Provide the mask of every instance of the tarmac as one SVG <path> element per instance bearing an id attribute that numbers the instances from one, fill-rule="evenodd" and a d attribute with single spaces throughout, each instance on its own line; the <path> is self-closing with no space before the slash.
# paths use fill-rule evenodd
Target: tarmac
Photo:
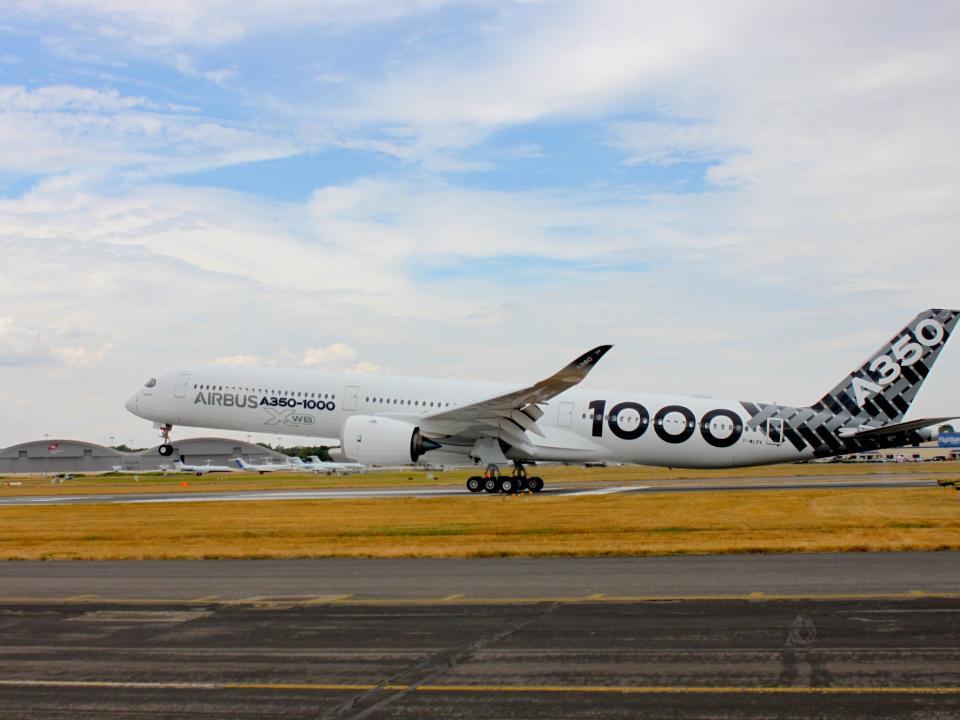
<path id="1" fill-rule="evenodd" d="M 195 605 L 116 606 L 95 603 L 0 606 L 0 719 L 189 717 L 194 718 L 759 718 L 862 717 L 952 719 L 960 714 L 960 609 L 955 601 L 926 598 L 910 600 L 754 601 L 587 603 L 540 602 L 520 605 Z"/>
<path id="2" fill-rule="evenodd" d="M 365 601 L 431 602 L 440 600 L 525 602 L 606 597 L 631 599 L 801 597 L 913 596 L 960 593 L 960 552 L 863 553 L 584 558 L 371 559 L 338 558 L 246 560 L 67 561 L 21 561 L 0 563 L 0 602 L 27 600 L 85 600 L 261 602 L 276 597 L 286 602 Z"/>
<path id="3" fill-rule="evenodd" d="M 954 719 L 960 714 L 960 553 L 926 553 L 636 558 L 517 558 L 462 560 L 352 560 L 13 562 L 0 565 L 0 718 L 151 717 L 250 718 L 758 718 L 861 717 Z"/>

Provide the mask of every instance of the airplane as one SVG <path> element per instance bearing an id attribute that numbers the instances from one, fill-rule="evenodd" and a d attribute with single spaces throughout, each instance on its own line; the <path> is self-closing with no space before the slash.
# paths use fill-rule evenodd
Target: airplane
<path id="1" fill-rule="evenodd" d="M 242 470 L 258 473 L 262 475 L 269 472 L 295 472 L 300 471 L 298 467 L 288 461 L 284 463 L 263 463 L 259 465 L 253 463 L 249 463 L 242 458 L 234 458 L 232 463 Z"/>
<path id="2" fill-rule="evenodd" d="M 124 405 L 131 413 L 155 423 L 163 438 L 160 455 L 171 455 L 170 432 L 174 425 L 251 432 L 268 432 L 322 438 L 339 437 L 342 456 L 365 465 L 408 465 L 433 458 L 430 453 L 457 454 L 487 468 L 483 476 L 470 476 L 466 488 L 472 492 L 542 491 L 543 479 L 527 475 L 525 466 L 539 461 L 624 463 L 687 468 L 730 468 L 809 460 L 917 443 L 937 438 L 935 425 L 952 418 L 904 419 L 911 405 L 960 318 L 959 310 L 931 309 L 920 313 L 830 391 L 808 406 L 576 388 L 612 346 L 596 346 L 548 378 L 527 386 L 438 379 L 341 373 L 253 366 L 199 365 L 170 369 L 148 380 Z M 509 476 L 499 470 L 513 466 Z"/>
<path id="3" fill-rule="evenodd" d="M 192 465 L 184 464 L 182 458 L 173 462 L 175 471 L 181 473 L 191 473 L 200 476 L 210 473 L 228 473 L 233 472 L 233 468 L 226 466 L 210 465 L 212 464 L 202 465 Z"/>
<path id="4" fill-rule="evenodd" d="M 366 466 L 359 463 L 324 461 L 320 460 L 318 456 L 308 456 L 308 460 L 305 462 L 300 458 L 295 456 L 291 458 L 292 464 L 299 469 L 312 472 L 317 474 L 322 473 L 331 474 L 352 474 L 364 472 L 367 469 Z"/>
<path id="5" fill-rule="evenodd" d="M 231 461 L 242 471 L 254 472 L 261 474 L 282 470 L 291 470 L 290 466 L 286 464 L 251 464 L 238 457 Z"/>

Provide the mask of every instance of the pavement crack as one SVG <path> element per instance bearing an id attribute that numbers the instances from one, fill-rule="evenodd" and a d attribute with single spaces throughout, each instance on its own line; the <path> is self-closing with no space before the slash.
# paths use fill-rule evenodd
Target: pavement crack
<path id="1" fill-rule="evenodd" d="M 437 651 L 420 661 L 411 665 L 390 678 L 379 683 L 373 688 L 358 694 L 345 704 L 336 707 L 321 716 L 322 720 L 361 720 L 372 716 L 389 705 L 415 691 L 421 685 L 430 684 L 469 659 L 478 651 L 502 641 L 527 626 L 541 620 L 554 611 L 561 603 L 553 602 L 543 605 L 531 606 L 534 612 L 516 618 L 494 631 Z M 395 690 L 394 686 L 404 686 Z"/>

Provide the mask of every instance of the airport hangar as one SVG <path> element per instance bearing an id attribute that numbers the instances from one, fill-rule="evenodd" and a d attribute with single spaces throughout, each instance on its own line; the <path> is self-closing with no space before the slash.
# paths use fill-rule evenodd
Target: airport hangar
<path id="1" fill-rule="evenodd" d="M 0 474 L 27 473 L 31 474 L 108 472 L 119 465 L 122 470 L 149 472 L 170 468 L 173 459 L 183 456 L 185 463 L 199 465 L 225 465 L 238 456 L 251 463 L 287 463 L 288 456 L 249 442 L 222 438 L 194 438 L 181 440 L 175 443 L 173 457 L 165 457 L 160 455 L 157 447 L 135 452 L 126 452 L 86 441 L 62 439 L 47 439 L 23 443 L 0 450 Z"/>

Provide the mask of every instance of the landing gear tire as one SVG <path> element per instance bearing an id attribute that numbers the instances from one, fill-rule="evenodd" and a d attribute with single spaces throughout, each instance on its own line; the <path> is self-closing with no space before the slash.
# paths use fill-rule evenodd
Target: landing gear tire
<path id="1" fill-rule="evenodd" d="M 466 482 L 466 486 L 468 490 L 472 493 L 478 493 L 484 490 L 483 479 L 479 476 L 471 476 Z"/>
<path id="2" fill-rule="evenodd" d="M 537 476 L 527 478 L 526 483 L 527 487 L 531 492 L 536 493 L 541 492 L 544 486 L 544 482 L 543 479 Z"/>
<path id="3" fill-rule="evenodd" d="M 173 454 L 173 446 L 168 443 L 164 443 L 159 446 L 158 451 L 161 456 L 168 457 Z"/>
<path id="4" fill-rule="evenodd" d="M 491 478 L 486 478 L 483 482 L 483 488 L 485 492 L 490 493 L 495 493 L 499 492 L 499 484 L 497 478 L 489 477 Z"/>
<path id="5" fill-rule="evenodd" d="M 499 489 L 500 492 L 506 494 L 512 494 L 516 492 L 517 488 L 517 483 L 513 478 L 509 477 L 500 478 Z"/>

